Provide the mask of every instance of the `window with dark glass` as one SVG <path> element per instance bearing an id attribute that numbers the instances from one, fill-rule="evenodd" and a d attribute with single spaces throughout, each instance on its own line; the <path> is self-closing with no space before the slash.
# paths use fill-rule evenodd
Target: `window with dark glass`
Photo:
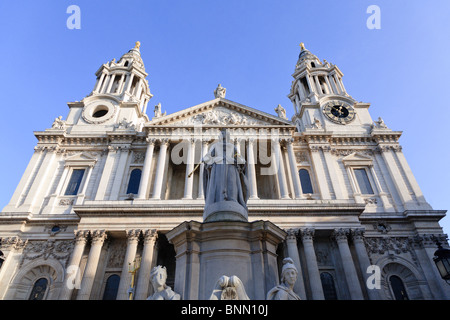
<path id="1" fill-rule="evenodd" d="M 309 172 L 305 169 L 300 169 L 299 172 L 300 179 L 302 190 L 303 193 L 305 194 L 312 193 L 310 194 L 314 193 L 313 190 Z"/>
<path id="2" fill-rule="evenodd" d="M 83 177 L 85 170 L 83 169 L 74 169 L 73 171 L 65 192 L 65 195 L 75 195 L 77 194 Z"/>
<path id="3" fill-rule="evenodd" d="M 141 173 L 142 173 L 141 169 L 133 169 L 130 175 L 127 191 L 126 194 L 130 194 L 130 193 L 134 194 L 138 194 L 140 181 L 141 179 Z"/>
<path id="4" fill-rule="evenodd" d="M 337 300 L 337 295 L 333 277 L 329 272 L 322 272 L 320 275 L 325 300 Z"/>
<path id="5" fill-rule="evenodd" d="M 31 292 L 30 297 L 29 295 L 29 300 L 43 300 L 47 289 L 48 281 L 46 278 L 39 278 L 35 283 Z"/>
<path id="6" fill-rule="evenodd" d="M 403 281 L 398 276 L 392 275 L 389 279 L 392 290 L 393 291 L 395 300 L 409 300 Z"/>
<path id="7" fill-rule="evenodd" d="M 4 261 L 5 261 L 5 257 L 2 251 L 0 251 L 0 268 L 1 268 Z"/>
<path id="8" fill-rule="evenodd" d="M 355 176 L 361 192 L 361 194 L 374 194 L 373 190 L 368 177 L 367 173 L 365 169 L 354 169 Z"/>
<path id="9" fill-rule="evenodd" d="M 103 297 L 103 300 L 116 300 L 120 280 L 119 276 L 114 274 L 114 275 L 109 276 L 107 280 Z"/>

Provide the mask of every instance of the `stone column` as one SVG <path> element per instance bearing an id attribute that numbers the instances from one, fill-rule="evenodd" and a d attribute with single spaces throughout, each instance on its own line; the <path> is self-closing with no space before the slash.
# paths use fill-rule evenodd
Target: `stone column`
<path id="1" fill-rule="evenodd" d="M 333 89 L 329 80 L 328 76 L 324 76 L 327 86 L 328 90 L 329 91 L 327 92 L 332 94 L 333 93 Z"/>
<path id="2" fill-rule="evenodd" d="M 312 145 L 314 146 L 309 147 L 311 148 L 311 156 L 315 171 L 316 171 L 318 182 L 319 189 L 321 196 L 322 199 L 326 200 L 331 199 L 330 191 L 329 189 L 325 171 L 322 161 L 320 153 L 321 151 L 321 147 Z"/>
<path id="3" fill-rule="evenodd" d="M 209 141 L 208 139 L 202 139 L 202 143 L 201 160 L 200 158 L 201 163 L 199 167 L 199 171 L 198 190 L 198 199 L 204 199 L 203 179 L 204 171 L 204 164 L 202 161 L 203 159 L 206 155 L 208 151 L 208 147 Z"/>
<path id="4" fill-rule="evenodd" d="M 103 170 L 101 174 L 101 178 L 98 186 L 97 191 L 95 198 L 95 200 L 104 200 L 107 188 L 114 164 L 115 159 L 118 148 L 114 146 L 108 146 L 108 152 L 105 164 L 103 168 Z"/>
<path id="5" fill-rule="evenodd" d="M 290 229 L 286 231 L 288 234 L 286 238 L 286 243 L 287 247 L 288 255 L 294 262 L 294 264 L 297 269 L 298 273 L 297 280 L 294 286 L 294 291 L 299 295 L 302 300 L 306 300 L 306 295 L 303 274 L 300 261 L 297 243 L 297 234 L 298 230 Z"/>
<path id="6" fill-rule="evenodd" d="M 132 73 L 131 73 L 128 79 L 126 84 L 126 88 L 125 92 L 130 93 L 130 89 L 135 75 Z"/>
<path id="7" fill-rule="evenodd" d="M 164 171 L 166 159 L 167 151 L 169 143 L 168 139 L 162 139 L 161 142 L 160 148 L 157 165 L 154 184 L 153 193 L 152 199 L 161 199 L 161 192 L 164 175 Z"/>
<path id="8" fill-rule="evenodd" d="M 144 161 L 143 168 L 138 194 L 138 198 L 141 199 L 146 199 L 148 195 L 148 187 L 150 182 L 150 178 L 152 163 L 154 148 L 155 143 L 156 139 L 148 138 L 147 136 L 147 148 Z"/>
<path id="9" fill-rule="evenodd" d="M 332 236 L 334 237 L 338 245 L 339 250 L 343 266 L 345 276 L 350 293 L 351 300 L 362 300 L 364 299 L 359 280 L 357 275 L 355 266 L 351 254 L 348 243 L 347 236 L 350 230 L 339 228 L 341 229 L 335 229 Z"/>
<path id="10" fill-rule="evenodd" d="M 138 276 L 138 280 L 136 288 L 135 300 L 145 300 L 149 296 L 148 292 L 150 283 L 150 275 L 153 263 L 154 249 L 156 241 L 158 235 L 156 229 L 148 229 L 143 232 L 144 240 L 143 255 L 142 253 L 141 264 Z"/>
<path id="11" fill-rule="evenodd" d="M 116 169 L 112 188 L 109 200 L 119 200 L 119 197 L 122 186 L 125 173 L 126 166 L 128 159 L 130 147 L 129 145 L 123 145 L 119 147 L 120 152 L 119 155 L 119 161 Z"/>
<path id="12" fill-rule="evenodd" d="M 280 145 L 280 140 L 282 139 L 272 139 L 272 160 L 275 165 L 276 165 L 277 171 L 277 175 L 280 189 L 280 193 L 281 199 L 290 199 L 289 195 L 288 194 L 288 190 L 285 172 L 284 167 L 284 163 L 282 155 L 282 153 Z"/>
<path id="13" fill-rule="evenodd" d="M 16 292 L 13 288 L 9 288 L 12 279 L 22 259 L 23 255 L 23 251 L 27 244 L 27 240 L 22 240 L 20 237 L 15 236 L 11 237 L 1 237 L 1 248 L 6 258 L 0 270 L 0 299 L 5 300 L 13 300 Z"/>
<path id="14" fill-rule="evenodd" d="M 424 203 L 428 205 L 416 179 L 415 178 L 409 165 L 402 151 L 402 150 L 401 146 L 398 146 L 393 148 L 393 149 L 398 160 L 401 168 L 402 168 L 405 174 L 406 178 L 410 185 L 419 203 Z"/>
<path id="15" fill-rule="evenodd" d="M 80 280 L 81 274 L 79 266 L 87 241 L 89 231 L 85 230 L 75 230 L 75 244 L 67 269 L 66 267 L 65 281 L 58 300 L 70 300 L 74 289 L 78 287 L 76 282 Z"/>
<path id="16" fill-rule="evenodd" d="M 331 85 L 331 86 L 333 93 L 338 94 L 339 94 L 339 90 L 337 88 L 333 78 L 332 75 L 328 75 L 327 77 L 328 81 Z"/>
<path id="17" fill-rule="evenodd" d="M 119 93 L 120 95 L 122 87 L 124 81 L 125 75 L 126 74 L 122 73 L 121 76 L 117 89 L 117 93 Z"/>
<path id="18" fill-rule="evenodd" d="M 90 233 L 92 238 L 91 242 L 91 246 L 87 262 L 84 272 L 81 284 L 80 290 L 77 296 L 77 300 L 89 300 L 97 269 L 99 259 L 103 244 L 107 237 L 105 230 L 96 230 Z"/>
<path id="19" fill-rule="evenodd" d="M 301 184 L 297 167 L 297 163 L 293 148 L 293 145 L 294 139 L 290 138 L 292 139 L 287 139 L 287 148 L 289 159 L 289 163 L 290 165 L 292 178 L 294 186 L 295 198 L 300 199 L 298 198 L 302 198 L 302 195 Z"/>
<path id="20" fill-rule="evenodd" d="M 248 157 L 247 155 L 248 161 L 248 169 L 249 191 L 249 199 L 258 199 L 257 185 L 256 176 L 256 168 L 255 170 L 256 159 L 254 153 L 254 145 L 255 139 L 253 138 L 249 138 L 248 141 L 248 153 L 247 151 Z"/>
<path id="21" fill-rule="evenodd" d="M 310 228 L 302 229 L 301 228 L 300 233 L 304 249 L 306 264 L 307 266 L 308 276 L 312 294 L 312 300 L 324 300 L 324 295 L 316 256 L 315 251 L 313 244 L 313 238 L 315 230 Z"/>
<path id="22" fill-rule="evenodd" d="M 318 76 L 316 75 L 315 74 L 314 78 L 317 89 L 317 92 L 321 95 L 323 94 L 320 83 L 318 79 Z"/>
<path id="23" fill-rule="evenodd" d="M 128 300 L 129 298 L 128 290 L 131 284 L 131 274 L 127 271 L 129 271 L 129 266 L 132 265 L 135 258 L 141 230 L 136 229 L 126 231 L 127 239 L 127 247 L 121 273 L 117 296 L 116 300 Z"/>
<path id="24" fill-rule="evenodd" d="M 370 261 L 364 242 L 364 229 L 352 229 L 351 234 L 355 248 L 356 253 L 360 268 L 364 278 L 364 282 L 366 286 L 368 295 L 370 300 L 379 300 L 380 298 L 379 294 L 378 289 L 371 289 L 367 288 L 367 280 L 371 274 L 367 274 L 367 268 L 371 265 Z"/>
<path id="25" fill-rule="evenodd" d="M 403 205 L 406 210 L 408 203 L 413 203 L 412 197 L 409 193 L 407 186 L 399 169 L 392 153 L 391 146 L 380 146 L 381 155 L 388 169 L 389 173 L 399 195 Z"/>
<path id="26" fill-rule="evenodd" d="M 183 199 L 192 199 L 193 185 L 194 177 L 194 173 L 190 174 L 193 170 L 194 169 L 195 155 L 195 139 L 193 138 L 189 138 L 191 139 L 187 139 L 188 148 L 186 160 L 185 186 L 184 191 L 184 195 Z"/>
<path id="27" fill-rule="evenodd" d="M 347 198 L 343 193 L 341 186 L 345 186 L 342 175 L 339 173 L 341 172 L 337 167 L 337 162 L 332 156 L 330 150 L 331 152 L 331 147 L 329 146 L 324 146 L 322 149 L 324 154 L 325 162 L 327 166 L 330 177 L 331 182 L 334 192 L 336 200 L 337 199 L 347 199 Z"/>
<path id="28" fill-rule="evenodd" d="M 111 77 L 110 78 L 106 92 L 107 93 L 111 93 L 111 89 L 114 82 L 115 76 L 117 75 L 113 74 L 109 76 Z"/>
<path id="29" fill-rule="evenodd" d="M 46 185 L 48 186 L 53 174 L 56 170 L 56 166 L 57 162 L 55 161 L 57 148 L 56 146 L 46 147 L 45 157 L 43 160 L 35 178 L 27 195 L 23 204 L 25 206 L 29 206 L 28 211 L 33 211 L 39 207 L 45 195 L 47 188 L 42 187 Z M 24 210 L 28 210 L 25 207 Z"/>
<path id="30" fill-rule="evenodd" d="M 32 174 L 38 170 L 39 170 L 39 165 L 45 155 L 44 150 L 40 147 L 35 147 L 34 150 L 35 150 L 27 167 L 10 201 L 8 206 L 16 207 L 20 205 L 20 202 L 26 194 L 26 188 L 32 181 Z"/>
<path id="31" fill-rule="evenodd" d="M 106 74 L 105 71 L 103 71 L 97 83 L 96 84 L 94 91 L 95 92 L 99 92 L 101 87 L 102 87 L 103 81 L 105 77 Z"/>

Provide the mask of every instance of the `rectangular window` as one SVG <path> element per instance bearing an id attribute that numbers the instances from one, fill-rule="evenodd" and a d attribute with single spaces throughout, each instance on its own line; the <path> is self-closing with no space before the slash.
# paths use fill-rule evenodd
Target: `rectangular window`
<path id="1" fill-rule="evenodd" d="M 73 169 L 71 177 L 66 189 L 65 194 L 66 195 L 77 195 L 80 186 L 85 170 L 86 169 Z"/>
<path id="2" fill-rule="evenodd" d="M 368 177 L 366 170 L 362 168 L 363 169 L 354 169 L 355 176 L 361 192 L 361 194 L 374 194 L 373 190 Z"/>

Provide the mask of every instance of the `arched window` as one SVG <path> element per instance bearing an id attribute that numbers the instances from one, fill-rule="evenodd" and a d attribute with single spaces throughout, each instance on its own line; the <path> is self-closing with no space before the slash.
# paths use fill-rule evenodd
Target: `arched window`
<path id="1" fill-rule="evenodd" d="M 109 276 L 108 280 L 107 280 L 103 297 L 103 300 L 116 300 L 116 296 L 117 296 L 120 279 L 119 275 L 114 274 L 110 276 Z"/>
<path id="2" fill-rule="evenodd" d="M 31 292 L 30 297 L 29 295 L 29 300 L 42 300 L 44 299 L 48 284 L 48 280 L 45 278 L 39 278 L 35 283 Z"/>
<path id="3" fill-rule="evenodd" d="M 130 194 L 130 193 L 134 194 L 138 194 L 140 181 L 141 179 L 141 173 L 142 173 L 141 169 L 133 169 L 130 175 L 127 191 L 126 194 Z"/>
<path id="4" fill-rule="evenodd" d="M 300 180 L 303 194 L 310 194 L 314 193 L 313 190 L 309 172 L 305 169 L 300 169 L 299 172 Z"/>
<path id="5" fill-rule="evenodd" d="M 333 277 L 329 272 L 322 272 L 320 275 L 325 300 L 337 300 L 337 295 Z"/>
<path id="6" fill-rule="evenodd" d="M 405 287 L 402 280 L 397 276 L 394 275 L 389 278 L 390 283 L 394 296 L 395 300 L 409 300 Z"/>

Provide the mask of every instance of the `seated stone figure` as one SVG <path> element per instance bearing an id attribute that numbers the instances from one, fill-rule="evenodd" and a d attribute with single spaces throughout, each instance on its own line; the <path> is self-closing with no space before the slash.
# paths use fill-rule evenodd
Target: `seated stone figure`
<path id="1" fill-rule="evenodd" d="M 281 278 L 281 284 L 276 286 L 268 292 L 267 296 L 267 300 L 301 300 L 299 296 L 293 291 L 293 287 L 297 279 L 298 272 L 294 264 L 292 259 L 288 257 L 283 260 L 283 264 Z"/>
<path id="2" fill-rule="evenodd" d="M 165 267 L 157 266 L 152 269 L 150 276 L 152 285 L 154 290 L 154 294 L 148 297 L 147 300 L 180 300 L 180 295 L 174 292 L 170 287 L 166 285 L 167 271 Z"/>

